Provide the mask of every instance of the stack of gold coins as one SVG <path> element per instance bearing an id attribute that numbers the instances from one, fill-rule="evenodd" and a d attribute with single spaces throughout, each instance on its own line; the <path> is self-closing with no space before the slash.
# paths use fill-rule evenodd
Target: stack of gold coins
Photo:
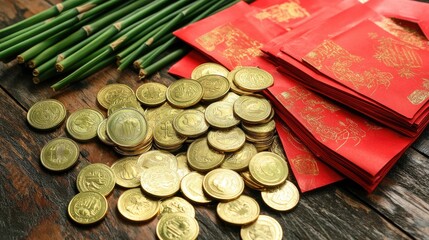
<path id="1" fill-rule="evenodd" d="M 252 143 L 256 147 L 258 151 L 263 151 L 269 149 L 272 145 L 274 141 L 275 131 L 276 133 L 275 126 L 275 120 L 268 121 L 270 122 L 259 124 L 252 124 L 242 123 L 241 127 L 246 134 L 246 140 Z"/>

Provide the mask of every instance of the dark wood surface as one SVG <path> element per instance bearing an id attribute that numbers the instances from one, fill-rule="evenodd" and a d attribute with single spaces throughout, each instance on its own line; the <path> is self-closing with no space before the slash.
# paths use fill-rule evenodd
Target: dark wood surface
<path id="1" fill-rule="evenodd" d="M 30 128 L 26 121 L 26 114 L 30 106 L 36 102 L 48 98 L 56 98 L 64 103 L 69 113 L 84 107 L 98 108 L 95 98 L 97 91 L 106 84 L 115 82 L 128 84 L 135 90 L 140 83 L 136 73 L 130 70 L 119 74 L 112 65 L 87 79 L 63 91 L 53 92 L 49 87 L 52 82 L 36 85 L 32 84 L 30 72 L 22 66 L 14 62 L 7 64 L 0 63 L 0 239 L 85 239 L 156 239 L 155 230 L 157 219 L 144 223 L 133 223 L 122 219 L 116 207 L 118 198 L 125 189 L 117 188 L 108 198 L 109 210 L 105 219 L 94 226 L 86 227 L 74 224 L 67 216 L 67 204 L 77 192 L 75 181 L 79 171 L 89 163 L 101 162 L 110 165 L 121 156 L 96 140 L 79 144 L 81 150 L 77 166 L 63 173 L 52 173 L 41 166 L 39 156 L 41 148 L 52 138 L 67 135 L 63 126 L 55 131 L 45 132 L 37 132 Z M 247 190 L 246 194 L 255 198 L 261 206 L 261 214 L 271 215 L 281 223 L 285 239 L 429 239 L 429 131 L 425 131 L 422 135 L 406 152 L 375 191 L 368 195 L 357 185 L 349 181 L 345 181 L 302 195 L 298 206 L 290 212 L 276 212 L 265 206 L 258 192 Z M 216 203 L 203 206 L 196 206 L 196 215 L 200 228 L 199 239 L 239 239 L 239 228 L 224 223 L 215 215 Z M 0 0 L 0 28 L 4 27 L 49 7 L 60 0 L 37 0 L 29 1 Z M 145 81 L 157 81 L 168 85 L 174 78 L 168 75 L 164 70 Z"/>

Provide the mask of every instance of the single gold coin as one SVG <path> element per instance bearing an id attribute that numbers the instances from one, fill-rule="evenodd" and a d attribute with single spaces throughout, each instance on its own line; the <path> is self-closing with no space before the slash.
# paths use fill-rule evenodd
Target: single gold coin
<path id="1" fill-rule="evenodd" d="M 211 171 L 205 175 L 203 182 L 203 188 L 205 192 L 211 197 L 218 200 L 225 201 L 236 199 L 240 196 L 244 189 L 244 182 L 240 175 L 236 172 L 232 170 L 226 169 L 220 169 L 220 168 Z"/>
<path id="2" fill-rule="evenodd" d="M 203 88 L 203 95 L 202 100 L 205 101 L 214 101 L 219 99 L 225 96 L 228 92 L 230 88 L 230 85 L 228 80 L 226 77 L 218 75 L 214 75 L 210 74 L 212 75 L 206 75 L 196 79 L 202 86 Z"/>
<path id="3" fill-rule="evenodd" d="M 100 163 L 93 163 L 95 164 L 90 164 L 84 167 L 79 173 L 77 177 L 77 187 L 79 192 L 85 192 L 90 191 L 97 192 L 105 196 L 109 195 L 112 191 L 115 185 L 115 176 L 113 170 L 108 166 L 104 164 Z"/>
<path id="4" fill-rule="evenodd" d="M 196 219 L 186 214 L 182 213 L 174 213 L 165 215 L 159 220 L 157 224 L 156 231 L 157 235 L 160 240 L 192 240 L 197 239 L 199 232 L 199 227 L 198 223 Z"/>
<path id="5" fill-rule="evenodd" d="M 240 119 L 238 119 L 234 114 L 233 105 L 234 104 L 226 102 L 220 101 L 219 102 L 215 102 L 210 104 L 206 109 L 205 113 L 205 117 L 208 123 L 212 126 L 216 128 L 229 128 L 235 126 L 240 123 Z"/>
<path id="6" fill-rule="evenodd" d="M 167 101 L 172 105 L 179 108 L 185 108 L 190 107 L 198 103 L 201 99 L 203 95 L 203 89 L 202 85 L 198 82 L 194 80 L 188 79 L 181 79 L 172 83 L 168 88 L 166 94 Z"/>
<path id="7" fill-rule="evenodd" d="M 139 172 L 143 172 L 150 168 L 155 167 L 163 167 L 169 169 L 173 171 L 177 171 L 178 167 L 178 164 L 176 156 L 169 152 L 161 150 L 152 150 L 150 151 L 145 153 L 139 156 L 137 163 L 138 170 Z"/>
<path id="8" fill-rule="evenodd" d="M 249 143 L 245 143 L 243 147 L 239 150 L 236 152 L 228 154 L 225 159 L 220 168 L 224 168 L 237 171 L 242 171 L 247 169 L 249 165 L 249 163 L 252 157 L 257 154 L 257 150 L 255 146 L 254 145 Z"/>
<path id="9" fill-rule="evenodd" d="M 173 195 L 180 190 L 180 180 L 179 176 L 176 171 L 171 169 L 160 166 L 155 167 L 151 167 L 142 172 L 141 177 L 141 186 L 144 191 L 152 196 L 161 197 L 168 197 Z"/>
<path id="10" fill-rule="evenodd" d="M 192 70 L 191 77 L 193 79 L 198 79 L 203 76 L 208 75 L 219 75 L 225 77 L 228 75 L 229 71 L 228 69 L 219 64 L 211 62 L 207 62 L 209 63 L 205 63 L 201 64 Z"/>
<path id="11" fill-rule="evenodd" d="M 218 129 L 210 131 L 209 132 L 207 136 L 207 140 L 209 145 L 215 149 L 222 152 L 234 152 L 240 149 L 244 144 L 246 140 L 245 135 L 245 134 L 241 129 L 237 127 L 232 127 L 234 128 L 224 129 Z"/>
<path id="12" fill-rule="evenodd" d="M 132 109 L 125 108 L 117 111 L 110 116 L 107 121 L 107 134 L 109 137 L 116 145 L 126 147 L 133 147 L 138 145 L 145 139 L 148 129 L 147 123 L 143 115 L 139 111 Z"/>
<path id="13" fill-rule="evenodd" d="M 234 76 L 234 83 L 240 88 L 244 90 L 253 92 L 257 91 L 261 91 L 273 85 L 274 79 L 272 75 L 266 71 L 262 69 L 253 67 L 243 67 L 237 71 Z"/>
<path id="14" fill-rule="evenodd" d="M 245 195 L 241 195 L 236 199 L 231 201 L 225 202 L 220 202 L 217 206 L 217 213 L 220 218 L 224 221 L 231 224 L 238 225 L 242 225 L 249 224 L 255 221 L 258 217 L 260 213 L 260 208 L 256 200 L 250 197 Z"/>
<path id="15" fill-rule="evenodd" d="M 128 157 L 122 158 L 118 160 L 114 163 L 112 164 L 111 169 L 113 170 L 115 177 L 115 181 L 119 186 L 127 188 L 132 188 L 139 187 L 140 185 L 140 175 L 138 170 L 137 163 L 139 156 L 131 156 L 133 157 Z"/>
<path id="16" fill-rule="evenodd" d="M 187 153 L 185 152 L 181 152 L 176 155 L 177 163 L 177 172 L 179 176 L 180 179 L 183 179 L 184 176 L 191 172 L 191 171 L 188 166 L 187 161 Z"/>
<path id="17" fill-rule="evenodd" d="M 234 80 L 236 72 L 242 68 L 244 67 L 238 66 L 233 69 L 233 70 L 228 73 L 227 78 L 230 83 L 230 88 L 232 92 L 237 94 L 240 95 L 250 95 L 253 93 L 251 92 L 245 91 L 239 88 L 235 85 Z"/>
<path id="18" fill-rule="evenodd" d="M 76 163 L 79 156 L 79 147 L 77 143 L 70 139 L 61 137 L 52 140 L 47 143 L 42 149 L 40 155 L 41 162 L 44 167 L 50 170 L 55 171 L 62 171 L 70 168 Z"/>
<path id="19" fill-rule="evenodd" d="M 41 130 L 49 130 L 58 127 L 65 119 L 67 111 L 64 105 L 60 101 L 53 99 L 48 99 L 37 102 L 29 108 L 27 115 L 27 121 L 33 128 Z"/>
<path id="20" fill-rule="evenodd" d="M 187 199 L 188 199 L 196 203 L 210 203 L 211 199 L 207 198 L 204 193 L 203 188 L 203 183 L 204 175 L 201 174 L 197 172 L 191 172 L 184 177 L 183 178 L 181 182 L 181 191 Z"/>
<path id="21" fill-rule="evenodd" d="M 129 220 L 134 221 L 145 221 L 149 220 L 159 213 L 160 205 L 160 201 L 152 199 L 144 195 L 140 188 L 134 188 L 126 191 L 122 193 L 118 200 L 117 206 L 119 211 L 122 216 Z"/>
<path id="22" fill-rule="evenodd" d="M 189 137 L 197 137 L 203 134 L 208 130 L 209 126 L 209 125 L 205 119 L 205 117 L 204 113 L 198 110 L 190 109 L 184 111 L 175 117 L 174 121 L 173 122 L 173 126 L 174 130 L 178 132 L 181 135 Z"/>
<path id="23" fill-rule="evenodd" d="M 103 114 L 96 110 L 87 108 L 85 109 L 81 109 L 77 111 L 72 113 L 68 118 L 66 123 L 66 127 L 69 134 L 76 140 L 84 141 L 89 140 L 97 136 L 97 130 L 100 123 L 104 118 Z"/>
<path id="24" fill-rule="evenodd" d="M 105 144 L 111 146 L 115 145 L 114 144 L 110 139 L 108 135 L 107 134 L 107 129 L 106 127 L 107 123 L 107 119 L 104 119 L 104 120 L 100 122 L 98 127 L 97 130 L 97 135 L 100 140 L 101 141 Z"/>
<path id="25" fill-rule="evenodd" d="M 166 100 L 166 95 L 167 87 L 164 85 L 160 83 L 152 82 L 148 82 L 150 83 L 145 83 L 139 86 L 136 91 L 136 95 L 138 100 L 143 104 L 147 106 L 157 106 L 165 102 Z"/>
<path id="26" fill-rule="evenodd" d="M 253 96 L 241 96 L 235 101 L 233 110 L 236 115 L 242 120 L 248 123 L 259 123 L 269 118 L 272 112 L 272 108 L 268 100 L 261 98 Z"/>
<path id="27" fill-rule="evenodd" d="M 199 138 L 192 143 L 188 148 L 187 152 L 188 164 L 192 169 L 202 172 L 206 172 L 211 170 L 221 165 L 225 157 L 226 156 L 222 153 L 210 148 L 207 142 L 207 138 Z"/>
<path id="28" fill-rule="evenodd" d="M 164 149 L 169 149 L 174 148 L 172 149 L 179 147 L 186 141 L 187 137 L 183 135 L 180 135 L 174 128 L 174 124 L 173 119 L 166 119 L 163 121 L 159 121 L 161 122 L 156 123 L 154 131 L 154 139 L 158 146 L 159 146 Z"/>
<path id="29" fill-rule="evenodd" d="M 180 197 L 174 197 L 168 198 L 164 200 L 162 200 L 160 209 L 160 213 L 159 217 L 163 218 L 162 217 L 167 214 L 182 213 L 189 215 L 191 217 L 195 217 L 195 210 L 192 204 L 191 204 L 186 200 Z"/>
<path id="30" fill-rule="evenodd" d="M 271 188 L 261 192 L 262 198 L 265 203 L 270 207 L 278 211 L 287 211 L 293 209 L 298 203 L 300 198 L 299 191 L 295 185 L 291 182 L 286 180 L 285 183 L 275 188 Z"/>
<path id="31" fill-rule="evenodd" d="M 114 103 L 123 101 L 125 99 L 131 97 L 129 96 L 134 96 L 134 91 L 128 86 L 124 84 L 111 84 L 104 86 L 97 94 L 97 100 L 100 105 L 105 109 L 109 109 L 110 105 L 114 104 Z"/>
<path id="32" fill-rule="evenodd" d="M 106 199 L 101 193 L 95 192 L 90 191 L 88 192 L 83 192 L 79 193 L 73 197 L 69 203 L 68 208 L 68 213 L 71 219 L 77 223 L 82 224 L 92 224 L 97 222 L 104 218 L 107 212 L 108 208 L 108 203 Z"/>
<path id="33" fill-rule="evenodd" d="M 278 221 L 271 217 L 266 215 L 260 215 L 255 222 L 249 225 L 242 226 L 240 233 L 241 239 L 246 240 L 266 239 L 273 240 L 279 240 L 283 239 L 283 233 L 282 228 Z"/>
<path id="34" fill-rule="evenodd" d="M 270 152 L 259 152 L 250 160 L 249 167 L 249 171 L 253 179 L 259 183 L 265 186 L 271 186 L 269 187 L 277 186 L 283 183 L 286 179 L 288 175 L 288 167 L 284 159 L 274 153 Z"/>

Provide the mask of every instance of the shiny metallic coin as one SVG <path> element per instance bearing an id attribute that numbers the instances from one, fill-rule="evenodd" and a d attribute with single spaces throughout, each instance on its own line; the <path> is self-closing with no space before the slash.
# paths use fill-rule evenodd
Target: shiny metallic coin
<path id="1" fill-rule="evenodd" d="M 86 141 L 91 139 L 97 136 L 97 131 L 99 124 L 103 121 L 104 117 L 102 113 L 96 110 L 92 109 L 81 109 L 72 113 L 68 118 L 66 123 L 66 127 L 67 131 L 73 139 L 82 141 Z"/>
<path id="2" fill-rule="evenodd" d="M 108 204 L 106 198 L 101 194 L 97 192 L 93 192 L 83 192 L 79 193 L 73 197 L 69 203 L 68 208 L 68 213 L 71 219 L 77 223 L 86 225 L 95 223 L 103 219 L 107 212 L 108 208 Z"/>
<path id="3" fill-rule="evenodd" d="M 55 171 L 61 171 L 66 170 L 73 166 L 76 163 L 79 156 L 79 147 L 76 142 L 68 138 L 64 138 L 60 137 L 52 140 L 47 143 L 42 149 L 40 155 L 41 162 L 44 167 L 50 170 Z"/>
<path id="4" fill-rule="evenodd" d="M 41 130 L 49 130 L 58 127 L 65 119 L 67 111 L 64 105 L 60 101 L 53 99 L 49 99 L 40 101 L 31 106 L 27 114 L 27 121 L 33 128 Z"/>

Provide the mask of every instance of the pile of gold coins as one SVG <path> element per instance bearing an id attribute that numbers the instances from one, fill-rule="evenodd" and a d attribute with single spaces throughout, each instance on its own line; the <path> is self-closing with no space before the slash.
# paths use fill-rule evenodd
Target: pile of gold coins
<path id="1" fill-rule="evenodd" d="M 274 112 L 268 100 L 256 93 L 274 84 L 272 76 L 264 70 L 254 67 L 239 67 L 231 71 L 216 63 L 205 63 L 193 70 L 191 79 L 179 79 L 167 87 L 159 83 L 144 83 L 135 91 L 123 84 L 110 84 L 101 89 L 97 95 L 97 102 L 109 113 L 106 119 L 99 110 L 82 109 L 72 113 L 67 119 L 66 128 L 70 136 L 77 141 L 87 141 L 97 136 L 103 143 L 113 147 L 116 152 L 124 156 L 110 167 L 101 163 L 87 165 L 78 173 L 77 186 L 79 193 L 70 202 L 68 212 L 71 218 L 81 224 L 89 224 L 101 220 L 107 212 L 107 197 L 117 185 L 128 189 L 120 196 L 117 207 L 122 216 L 133 221 L 146 221 L 158 215 L 157 236 L 161 239 L 196 239 L 199 232 L 198 223 L 195 219 L 195 211 L 191 203 L 203 204 L 218 201 L 217 214 L 223 221 L 241 227 L 241 239 L 258 239 L 260 227 L 267 228 L 263 238 L 282 239 L 283 233 L 280 224 L 272 217 L 261 215 L 258 203 L 255 199 L 242 194 L 246 186 L 259 191 L 265 204 L 278 211 L 287 211 L 296 206 L 299 200 L 299 192 L 293 183 L 287 180 L 289 171 L 282 149 L 275 131 Z M 78 145 L 68 137 L 51 140 L 42 150 L 41 157 L 42 164 L 48 169 L 58 171 L 68 169 L 76 162 L 79 151 Z M 36 129 L 51 129 L 61 124 L 66 115 L 64 106 L 56 100 L 47 100 L 36 104 L 28 111 L 27 120 Z M 52 124 L 43 127 L 44 120 Z M 44 112 L 58 112 L 48 115 Z M 184 198 L 176 196 L 180 192 Z M 51 116 L 59 118 L 54 121 Z"/>

